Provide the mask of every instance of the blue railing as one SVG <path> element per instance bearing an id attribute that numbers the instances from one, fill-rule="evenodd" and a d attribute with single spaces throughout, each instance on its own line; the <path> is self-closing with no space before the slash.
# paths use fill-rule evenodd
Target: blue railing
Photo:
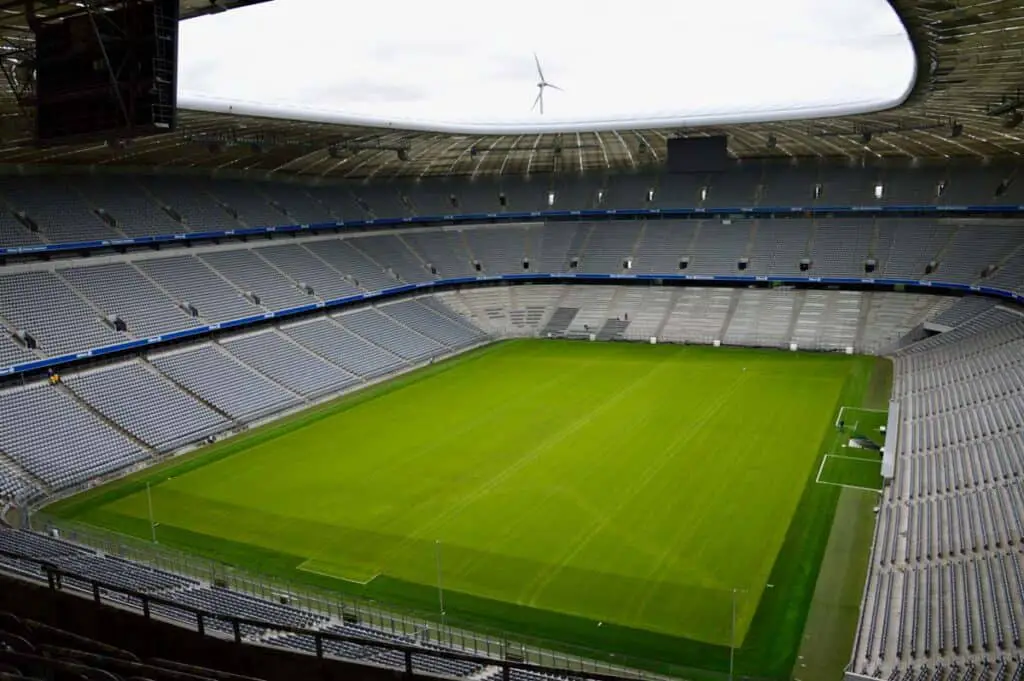
<path id="1" fill-rule="evenodd" d="M 923 287 L 946 293 L 971 293 L 993 297 L 1024 305 L 1024 296 L 1016 292 L 992 287 L 935 281 L 883 278 L 860 278 L 780 276 L 770 275 L 749 276 L 733 275 L 627 274 L 548 274 L 525 273 L 507 275 L 452 278 L 414 284 L 406 284 L 377 291 L 329 300 L 192 328 L 58 356 L 0 368 L 0 377 L 52 368 L 87 359 L 144 348 L 227 329 L 246 326 L 272 319 L 283 319 L 323 309 L 338 308 L 362 302 L 449 286 L 501 281 L 547 283 L 631 281 L 716 282 L 727 284 L 755 284 L 762 283 L 807 284 L 885 288 L 897 286 Z"/>
<path id="2" fill-rule="evenodd" d="M 1024 205 L 955 205 L 820 206 L 789 206 L 627 209 L 573 210 L 458 214 L 412 217 L 366 219 L 314 224 L 245 228 L 229 230 L 167 234 L 127 238 L 8 247 L 0 248 L 0 256 L 73 251 L 84 251 L 115 247 L 141 246 L 278 234 L 301 233 L 315 231 L 358 229 L 420 225 L 525 222 L 551 220 L 609 220 L 629 218 L 663 219 L 668 218 L 697 218 L 707 216 L 736 216 L 763 217 L 800 214 L 870 217 L 895 217 L 911 215 L 943 216 L 999 214 L 1024 214 Z"/>

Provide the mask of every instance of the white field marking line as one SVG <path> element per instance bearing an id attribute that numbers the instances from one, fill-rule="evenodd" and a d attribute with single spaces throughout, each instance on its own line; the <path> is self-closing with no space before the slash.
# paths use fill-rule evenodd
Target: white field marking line
<path id="1" fill-rule="evenodd" d="M 417 541 L 426 532 L 442 525 L 458 515 L 467 507 L 490 492 L 510 476 L 534 461 L 544 452 L 547 446 L 563 440 L 592 420 L 595 411 L 574 421 L 567 430 L 557 432 L 554 437 L 547 438 L 530 451 L 488 480 L 459 502 L 410 532 L 394 547 L 385 553 L 381 560 L 387 564 L 411 543 Z M 539 390 L 530 391 L 529 395 L 535 395 L 564 380 L 564 376 L 558 376 L 544 383 Z M 619 401 L 626 396 L 628 390 L 614 396 L 598 409 L 602 409 Z M 596 364 L 597 360 L 583 363 L 578 369 L 580 373 Z M 492 414 L 482 415 L 478 421 L 482 422 L 499 414 L 499 409 Z M 655 364 L 648 373 L 653 373 L 660 365 Z M 520 401 L 524 397 L 520 396 L 516 401 Z"/>
<path id="2" fill-rule="evenodd" d="M 533 605 L 538 595 L 542 592 L 576 555 L 578 555 L 609 522 L 644 489 L 657 474 L 674 459 L 678 451 L 658 461 L 654 461 L 634 484 L 626 491 L 626 495 L 614 509 L 604 515 L 601 521 L 594 525 L 581 537 L 574 538 L 574 544 L 568 555 L 564 556 L 557 565 L 552 564 L 549 571 L 541 571 L 528 586 L 528 597 L 527 604 Z M 684 432 L 679 438 L 679 444 L 674 443 L 667 449 L 670 451 L 693 438 L 702 427 L 714 416 L 736 391 L 745 378 L 741 374 L 728 389 L 699 416 L 693 427 Z M 516 603 L 524 602 L 520 596 Z"/>
<path id="3" fill-rule="evenodd" d="M 846 410 L 872 413 L 888 413 L 888 410 L 874 409 L 848 406 L 843 405 L 840 409 L 839 413 L 834 423 L 835 427 L 838 427 L 839 421 L 844 421 L 843 415 Z"/>
<path id="4" fill-rule="evenodd" d="M 618 402 L 624 397 L 644 385 L 645 381 L 659 369 L 668 360 L 666 358 L 652 366 L 650 370 L 635 378 L 624 390 L 601 403 L 588 414 L 584 415 L 553 435 L 547 438 L 535 447 L 528 456 L 528 462 L 532 462 L 541 454 L 548 450 L 552 445 L 562 442 L 573 433 L 593 421 L 596 416 Z M 521 523 L 521 518 L 519 522 L 513 523 L 512 527 L 501 536 L 510 536 Z M 469 569 L 474 568 L 478 559 L 472 559 L 468 565 Z M 491 489 L 487 489 L 484 494 L 489 493 Z M 505 472 L 501 474 L 504 480 Z M 518 463 L 512 466 L 517 467 Z M 601 513 L 598 517 L 603 517 Z"/>
<path id="5" fill-rule="evenodd" d="M 365 581 L 347 578 L 337 575 L 316 570 L 306 567 L 306 565 L 309 561 L 308 560 L 299 565 L 297 569 L 313 574 L 339 580 L 358 585 L 365 586 L 371 583 L 377 578 L 381 576 L 381 573 L 375 574 Z"/>
<path id="6" fill-rule="evenodd" d="M 834 486 L 848 489 L 852 489 L 880 494 L 882 491 L 881 489 L 871 488 L 853 485 L 817 480 L 816 482 L 823 485 Z"/>
<path id="7" fill-rule="evenodd" d="M 680 528 L 677 532 L 673 533 L 671 542 L 666 542 L 666 546 L 653 569 L 649 570 L 643 577 L 651 583 L 639 602 L 633 613 L 634 618 L 638 617 L 644 610 L 651 597 L 658 582 L 652 580 L 659 574 L 667 559 L 676 554 L 674 550 L 677 540 L 684 528 Z M 676 450 L 682 445 L 689 442 L 709 420 L 714 417 L 733 395 L 743 382 L 742 374 L 730 387 L 726 394 L 716 402 L 710 412 L 704 412 L 700 417 L 697 423 L 698 427 L 690 429 L 681 437 L 677 436 L 669 446 L 667 450 Z M 677 455 L 671 455 L 664 465 L 658 465 L 654 475 L 656 476 L 664 466 Z M 650 479 L 637 490 L 632 493 L 630 501 L 648 484 Z M 563 561 L 558 570 L 563 569 L 567 561 Z M 605 526 L 609 520 L 606 516 L 602 521 Z M 617 515 L 621 507 L 612 513 Z"/>
<path id="8" fill-rule="evenodd" d="M 829 453 L 823 456 L 817 472 L 815 482 L 825 484 L 820 480 L 821 476 L 826 461 L 829 456 Z"/>
<path id="9" fill-rule="evenodd" d="M 839 455 L 830 453 L 825 455 L 826 458 L 830 457 L 833 458 L 850 460 L 871 462 L 874 460 L 866 458 L 843 455 Z M 877 462 L 881 467 L 881 462 Z"/>
<path id="10" fill-rule="evenodd" d="M 817 473 L 815 482 L 819 484 L 872 492 L 877 493 L 881 493 L 882 489 L 871 488 L 828 481 L 821 480 L 821 476 L 826 460 L 831 456 L 835 458 L 855 458 L 853 457 L 837 457 L 826 453 L 823 457 Z"/>

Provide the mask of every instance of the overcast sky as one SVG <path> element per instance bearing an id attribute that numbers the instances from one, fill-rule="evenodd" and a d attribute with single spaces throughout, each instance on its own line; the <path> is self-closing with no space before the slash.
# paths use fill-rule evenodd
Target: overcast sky
<path id="1" fill-rule="evenodd" d="M 504 4 L 489 0 L 407 0 L 346 2 L 342 0 L 275 0 L 264 4 L 183 22 L 181 29 L 180 84 L 183 107 L 216 109 L 229 100 L 263 104 L 260 111 L 325 120 L 416 122 L 425 127 L 548 127 L 572 123 L 628 124 L 743 121 L 858 112 L 895 105 L 905 96 L 913 80 L 914 56 L 902 26 L 886 0 L 518 0 Z M 545 116 L 530 110 L 538 89 L 533 53 L 537 52 L 547 80 L 566 91 L 545 90 Z"/>

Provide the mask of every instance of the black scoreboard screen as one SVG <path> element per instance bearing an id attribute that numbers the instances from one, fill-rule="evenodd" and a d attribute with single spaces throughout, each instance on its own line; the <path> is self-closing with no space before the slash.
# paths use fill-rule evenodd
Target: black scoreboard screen
<path id="1" fill-rule="evenodd" d="M 727 137 L 723 135 L 706 137 L 689 137 L 671 138 L 667 140 L 668 148 L 668 172 L 673 173 L 718 172 L 727 170 L 728 164 Z"/>
<path id="2" fill-rule="evenodd" d="M 108 11 L 87 10 L 52 23 L 43 23 L 36 31 L 36 61 L 37 139 L 42 144 L 100 139 L 126 138 L 174 130 L 176 103 L 179 0 L 133 0 Z"/>

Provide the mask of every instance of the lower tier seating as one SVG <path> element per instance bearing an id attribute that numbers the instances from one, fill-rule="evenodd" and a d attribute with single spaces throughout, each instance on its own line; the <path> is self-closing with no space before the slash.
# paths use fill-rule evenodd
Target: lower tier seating
<path id="1" fill-rule="evenodd" d="M 1020 622 L 1024 621 L 1024 564 L 1019 550 L 1024 532 L 1024 315 L 1001 307 L 984 306 L 979 313 L 952 330 L 909 345 L 896 352 L 893 399 L 900 404 L 895 474 L 884 494 L 879 511 L 867 587 L 851 670 L 874 677 L 904 679 L 1018 678 L 1022 675 Z"/>

